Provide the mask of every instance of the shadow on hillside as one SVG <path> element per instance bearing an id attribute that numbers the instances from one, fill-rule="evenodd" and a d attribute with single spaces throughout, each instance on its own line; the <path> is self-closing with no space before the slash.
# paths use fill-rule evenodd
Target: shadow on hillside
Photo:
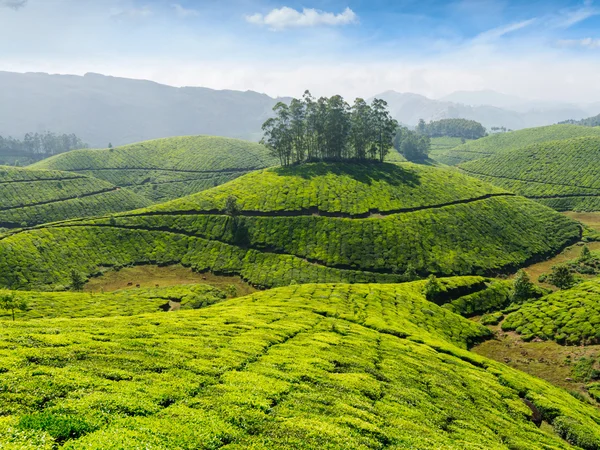
<path id="1" fill-rule="evenodd" d="M 318 162 L 278 168 L 274 170 L 279 176 L 299 176 L 305 179 L 310 179 L 331 174 L 341 176 L 348 176 L 362 183 L 371 185 L 375 181 L 384 182 L 393 186 L 406 185 L 413 187 L 420 185 L 420 178 L 417 172 L 391 163 L 367 162 Z"/>

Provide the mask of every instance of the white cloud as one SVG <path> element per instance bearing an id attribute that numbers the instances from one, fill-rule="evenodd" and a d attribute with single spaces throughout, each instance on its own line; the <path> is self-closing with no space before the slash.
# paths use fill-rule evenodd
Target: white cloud
<path id="1" fill-rule="evenodd" d="M 592 1 L 586 1 L 583 7 L 575 9 L 562 10 L 561 13 L 553 18 L 550 22 L 551 25 L 557 28 L 569 28 L 589 18 L 600 15 L 600 9 L 593 7 Z"/>
<path id="2" fill-rule="evenodd" d="M 199 15 L 199 13 L 197 10 L 191 9 L 186 8 L 179 4 L 175 3 L 171 5 L 174 10 L 179 17 L 194 17 Z"/>
<path id="3" fill-rule="evenodd" d="M 246 20 L 250 23 L 258 25 L 265 25 L 274 30 L 281 30 L 289 28 L 325 26 L 334 26 L 352 24 L 358 22 L 358 16 L 350 8 L 346 8 L 343 12 L 338 14 L 312 9 L 303 9 L 302 12 L 296 10 L 288 7 L 283 7 L 278 9 L 274 9 L 265 15 L 257 14 L 246 16 Z"/>
<path id="4" fill-rule="evenodd" d="M 26 5 L 28 0 L 0 0 L 0 7 L 5 7 L 17 10 L 25 6 Z"/>
<path id="5" fill-rule="evenodd" d="M 538 20 L 535 18 L 530 19 L 495 28 L 482 33 L 475 37 L 474 40 L 479 42 L 484 41 L 491 41 L 499 38 L 510 33 L 523 29 L 535 23 Z"/>
<path id="6" fill-rule="evenodd" d="M 578 39 L 574 39 L 560 40 L 559 45 L 566 47 L 583 47 L 591 49 L 600 49 L 600 39 L 596 39 L 589 37 L 588 38 Z"/>
<path id="7" fill-rule="evenodd" d="M 153 15 L 153 11 L 147 6 L 137 8 L 121 9 L 111 9 L 111 17 L 116 18 L 122 18 L 126 17 L 135 18 L 145 18 Z"/>

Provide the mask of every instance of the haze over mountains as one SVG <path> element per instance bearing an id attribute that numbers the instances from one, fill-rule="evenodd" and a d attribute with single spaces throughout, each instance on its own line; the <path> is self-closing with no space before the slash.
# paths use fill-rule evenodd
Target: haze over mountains
<path id="1" fill-rule="evenodd" d="M 27 132 L 46 131 L 75 133 L 93 147 L 105 147 L 110 143 L 120 145 L 161 137 L 205 134 L 239 138 L 257 141 L 261 135 L 261 126 L 277 102 L 288 98 L 274 98 L 252 91 L 215 90 L 201 87 L 172 87 L 149 81 L 119 78 L 95 74 L 80 76 L 0 72 L 0 135 L 21 138 Z M 488 128 L 496 126 L 517 129 L 551 124 L 570 119 L 576 120 L 598 114 L 600 103 L 581 105 L 526 100 L 492 91 L 459 91 L 437 100 L 413 93 L 400 93 L 390 90 L 374 96 L 386 100 L 394 117 L 403 124 L 413 126 L 422 118 L 427 121 L 445 118 L 464 118 L 478 121 Z"/>

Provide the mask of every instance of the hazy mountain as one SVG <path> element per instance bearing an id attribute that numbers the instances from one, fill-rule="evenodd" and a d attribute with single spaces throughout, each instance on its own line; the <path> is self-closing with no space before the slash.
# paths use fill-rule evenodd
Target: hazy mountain
<path id="1" fill-rule="evenodd" d="M 149 81 L 118 78 L 94 74 L 82 76 L 0 72 L 0 135 L 21 138 L 28 132 L 74 133 L 93 147 L 106 147 L 110 141 L 114 146 L 160 137 L 206 134 L 255 140 L 260 140 L 262 124 L 270 114 L 275 103 L 280 100 L 289 102 L 289 98 L 275 99 L 261 93 L 190 87 L 176 88 Z M 478 121 L 486 127 L 499 126 L 515 129 L 551 124 L 566 120 L 576 120 L 600 113 L 600 104 L 582 106 L 531 102 L 491 91 L 457 92 L 441 100 L 430 99 L 422 95 L 389 91 L 376 96 L 387 101 L 394 116 L 401 123 L 414 127 L 422 117 L 427 121 L 445 118 L 464 118 Z M 510 109 L 498 107 L 518 100 L 522 102 Z"/>
<path id="2" fill-rule="evenodd" d="M 458 103 L 471 106 L 480 106 L 484 105 L 511 109 L 509 108 L 528 102 L 525 99 L 518 97 L 501 93 L 491 90 L 482 90 L 478 91 L 457 91 L 438 99 L 438 100 L 447 102 Z"/>
<path id="3" fill-rule="evenodd" d="M 517 97 L 508 96 L 491 91 L 458 92 L 445 97 L 460 99 L 471 102 L 472 104 L 457 103 L 452 101 L 431 99 L 424 96 L 410 93 L 400 93 L 393 91 L 387 91 L 375 96 L 387 101 L 393 116 L 402 123 L 415 126 L 421 118 L 427 121 L 448 118 L 462 118 L 479 121 L 488 129 L 494 126 L 502 126 L 512 129 L 519 129 L 547 125 L 570 119 L 580 119 L 589 115 L 587 108 L 566 104 L 555 104 L 520 100 L 524 102 L 509 109 L 487 104 L 479 104 L 484 101 L 492 101 L 498 104 L 516 100 Z"/>
<path id="4" fill-rule="evenodd" d="M 114 146 L 148 139 L 180 135 L 207 134 L 258 140 L 260 136 L 261 126 L 278 100 L 257 92 L 223 91 L 194 87 L 175 88 L 148 81 L 117 78 L 94 74 L 82 76 L 52 75 L 37 73 L 23 74 L 0 72 L 0 135 L 10 135 L 20 137 L 27 132 L 50 130 L 56 132 L 75 133 L 93 147 L 106 147 L 110 141 Z"/>

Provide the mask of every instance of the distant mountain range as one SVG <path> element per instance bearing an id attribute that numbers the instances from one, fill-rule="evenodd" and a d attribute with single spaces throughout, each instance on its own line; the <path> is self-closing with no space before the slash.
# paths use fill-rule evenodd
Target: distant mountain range
<path id="1" fill-rule="evenodd" d="M 407 125 L 415 125 L 421 117 L 427 121 L 448 118 L 463 118 L 477 121 L 483 124 L 488 129 L 495 126 L 503 126 L 510 129 L 520 129 L 548 125 L 567 120 L 578 120 L 600 112 L 600 104 L 592 104 L 583 106 L 557 103 L 548 103 L 525 100 L 491 91 L 457 92 L 438 100 L 431 99 L 421 95 L 410 93 L 400 93 L 393 91 L 388 91 L 375 96 L 387 101 L 392 115 L 399 121 Z"/>
<path id="2" fill-rule="evenodd" d="M 279 101 L 289 101 L 289 98 L 274 98 L 252 91 L 215 90 L 201 87 L 172 87 L 149 81 L 119 78 L 95 74 L 80 76 L 0 72 L 0 135 L 21 138 L 28 132 L 52 131 L 58 133 L 75 133 L 93 147 L 106 147 L 109 142 L 116 146 L 149 139 L 172 136 L 205 134 L 239 138 L 257 141 L 261 135 L 261 125 L 269 116 L 274 105 Z M 403 124 L 413 126 L 422 118 L 427 121 L 445 118 L 464 118 L 478 121 L 488 128 L 495 126 L 517 129 L 551 124 L 567 120 L 577 120 L 600 113 L 600 103 L 587 105 L 535 102 L 491 91 L 459 91 L 437 100 L 417 94 L 388 91 L 375 96 L 386 100 L 394 117 Z"/>

